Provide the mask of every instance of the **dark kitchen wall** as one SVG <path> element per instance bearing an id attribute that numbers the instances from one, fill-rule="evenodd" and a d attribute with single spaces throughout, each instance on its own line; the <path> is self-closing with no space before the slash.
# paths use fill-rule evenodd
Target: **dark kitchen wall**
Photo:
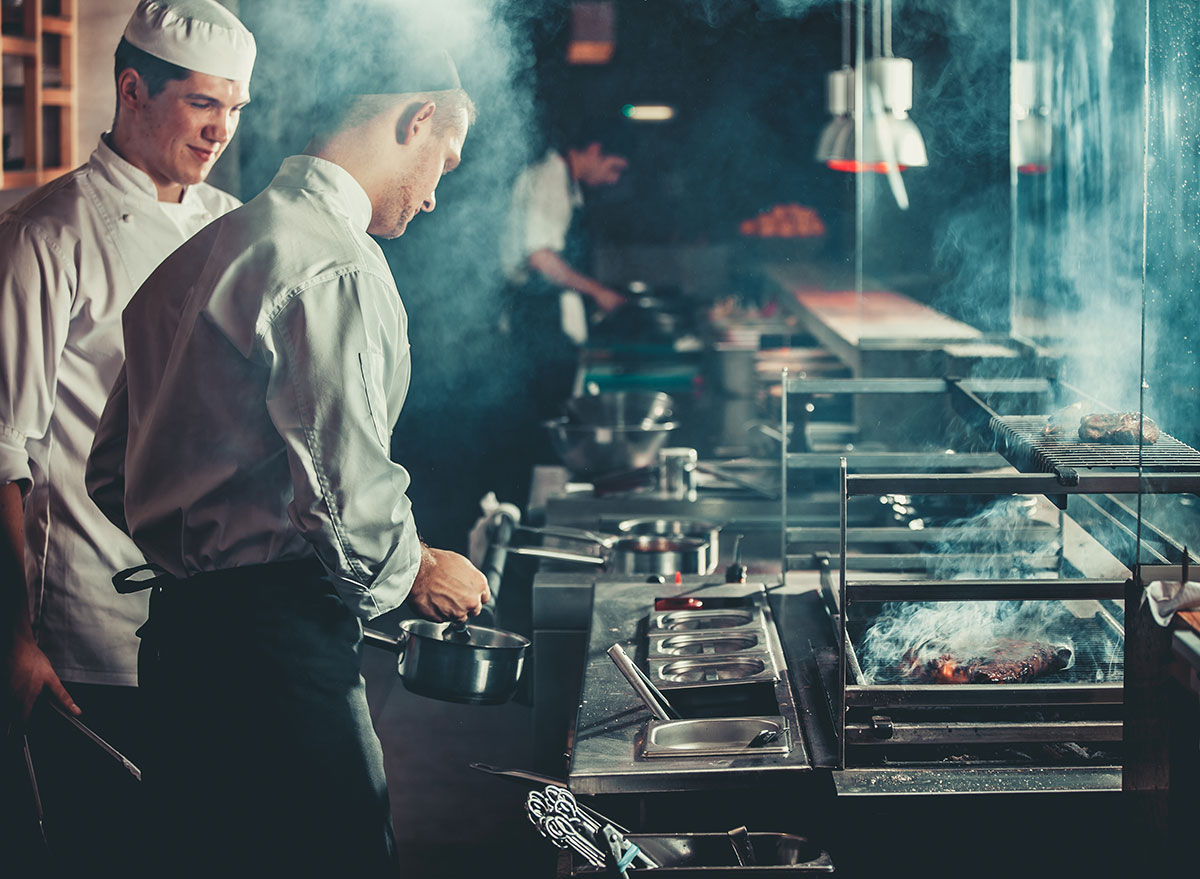
<path id="1" fill-rule="evenodd" d="M 925 136 L 930 166 L 904 171 L 910 209 L 899 209 L 882 174 L 853 175 L 829 169 L 812 158 L 818 138 L 829 119 L 825 105 L 825 75 L 842 64 L 842 3 L 835 0 L 724 2 L 627 0 L 618 4 L 618 35 L 614 59 L 602 68 L 574 67 L 565 64 L 566 27 L 539 46 L 538 93 L 549 119 L 606 113 L 634 160 L 623 185 L 593 194 L 597 236 L 608 246 L 717 244 L 731 246 L 736 256 L 747 243 L 738 236 L 738 222 L 774 205 L 794 202 L 814 207 L 829 229 L 817 252 L 818 261 L 850 272 L 860 243 L 867 284 L 899 290 L 986 330 L 1007 330 L 1009 311 L 1008 65 L 1010 0 L 894 0 L 891 48 L 914 63 L 914 106 L 910 114 Z M 638 102 L 672 104 L 679 114 L 668 123 L 621 122 L 619 107 Z M 875 55 L 868 15 L 860 32 L 857 7 L 851 4 L 853 64 L 861 41 L 864 57 Z M 864 213 L 860 242 L 855 226 L 856 207 Z"/>

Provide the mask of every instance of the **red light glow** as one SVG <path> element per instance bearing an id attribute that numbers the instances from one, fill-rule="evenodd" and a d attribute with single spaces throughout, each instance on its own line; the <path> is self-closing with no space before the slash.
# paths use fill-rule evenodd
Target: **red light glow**
<path id="1" fill-rule="evenodd" d="M 856 160 L 839 160 L 830 160 L 826 163 L 831 169 L 844 172 L 857 173 L 867 171 L 884 174 L 888 172 L 888 164 L 883 162 L 873 163 L 860 162 Z M 897 168 L 901 171 L 906 170 L 908 166 L 898 165 Z"/>
<path id="2" fill-rule="evenodd" d="M 1043 174 L 1047 173 L 1049 169 L 1047 165 L 1030 163 L 1018 166 L 1017 171 L 1021 174 L 1033 175 L 1038 174 Z"/>

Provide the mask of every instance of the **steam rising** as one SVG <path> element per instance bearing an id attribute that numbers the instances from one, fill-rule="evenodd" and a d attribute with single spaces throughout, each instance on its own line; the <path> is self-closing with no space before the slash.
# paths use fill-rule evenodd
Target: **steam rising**
<path id="1" fill-rule="evenodd" d="M 944 655 L 963 661 L 985 656 L 1007 642 L 1029 642 L 1070 649 L 1073 665 L 1075 644 L 1069 633 L 1080 621 L 1059 601 L 963 601 L 959 602 L 889 602 L 881 605 L 879 615 L 862 638 L 860 662 L 868 682 L 895 682 L 908 667 L 921 666 Z M 1030 524 L 1028 499 L 1006 497 L 970 519 L 957 523 L 954 539 L 936 547 L 930 558 L 930 575 L 935 579 L 1036 579 L 1048 576 L 1037 560 L 1056 555 L 1062 547 L 1054 537 L 1036 545 L 1023 546 L 1016 543 L 1011 529 Z M 959 558 L 964 555 L 989 559 L 966 570 L 960 566 Z"/>

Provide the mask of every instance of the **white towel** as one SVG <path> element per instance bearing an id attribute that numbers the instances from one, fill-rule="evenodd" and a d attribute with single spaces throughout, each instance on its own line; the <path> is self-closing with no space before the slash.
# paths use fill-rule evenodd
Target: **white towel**
<path id="1" fill-rule="evenodd" d="M 1176 611 L 1200 607 L 1200 583 L 1193 581 L 1184 582 L 1176 581 L 1153 581 L 1145 588 L 1145 593 L 1150 603 L 1150 610 L 1156 622 L 1161 626 L 1165 627 L 1169 625 Z"/>
<path id="2" fill-rule="evenodd" d="M 560 293 L 561 327 L 564 334 L 579 346 L 586 343 L 588 338 L 587 317 L 582 297 L 579 293 L 572 290 L 567 290 Z"/>
<path id="3" fill-rule="evenodd" d="M 476 522 L 468 534 L 468 559 L 477 567 L 482 566 L 489 544 L 488 527 L 497 512 L 504 512 L 511 516 L 514 522 L 519 523 L 521 516 L 521 511 L 513 504 L 499 502 L 494 492 L 489 491 L 480 501 L 480 505 L 483 515 Z"/>

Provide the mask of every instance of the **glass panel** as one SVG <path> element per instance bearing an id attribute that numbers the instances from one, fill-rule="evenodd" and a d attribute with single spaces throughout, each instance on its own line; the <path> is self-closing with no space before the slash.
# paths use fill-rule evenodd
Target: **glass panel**
<path id="1" fill-rule="evenodd" d="M 1187 2 L 1149 3 L 1148 75 L 1145 300 L 1145 350 L 1142 368 L 1146 384 L 1145 407 L 1165 431 L 1194 448 L 1200 448 L 1200 317 L 1196 288 L 1200 272 L 1200 214 L 1196 209 L 1200 173 L 1200 6 Z M 1166 530 L 1195 556 L 1200 545 L 1200 502 L 1193 495 L 1143 498 L 1145 516 Z"/>
<path id="2" fill-rule="evenodd" d="M 1144 5 L 1126 0 L 1019 0 L 1015 3 L 1012 171 L 1015 190 L 1013 331 L 1047 349 L 1060 360 L 1059 378 L 1078 389 L 1064 404 L 1082 403 L 1085 411 L 1140 411 L 1142 271 Z"/>

